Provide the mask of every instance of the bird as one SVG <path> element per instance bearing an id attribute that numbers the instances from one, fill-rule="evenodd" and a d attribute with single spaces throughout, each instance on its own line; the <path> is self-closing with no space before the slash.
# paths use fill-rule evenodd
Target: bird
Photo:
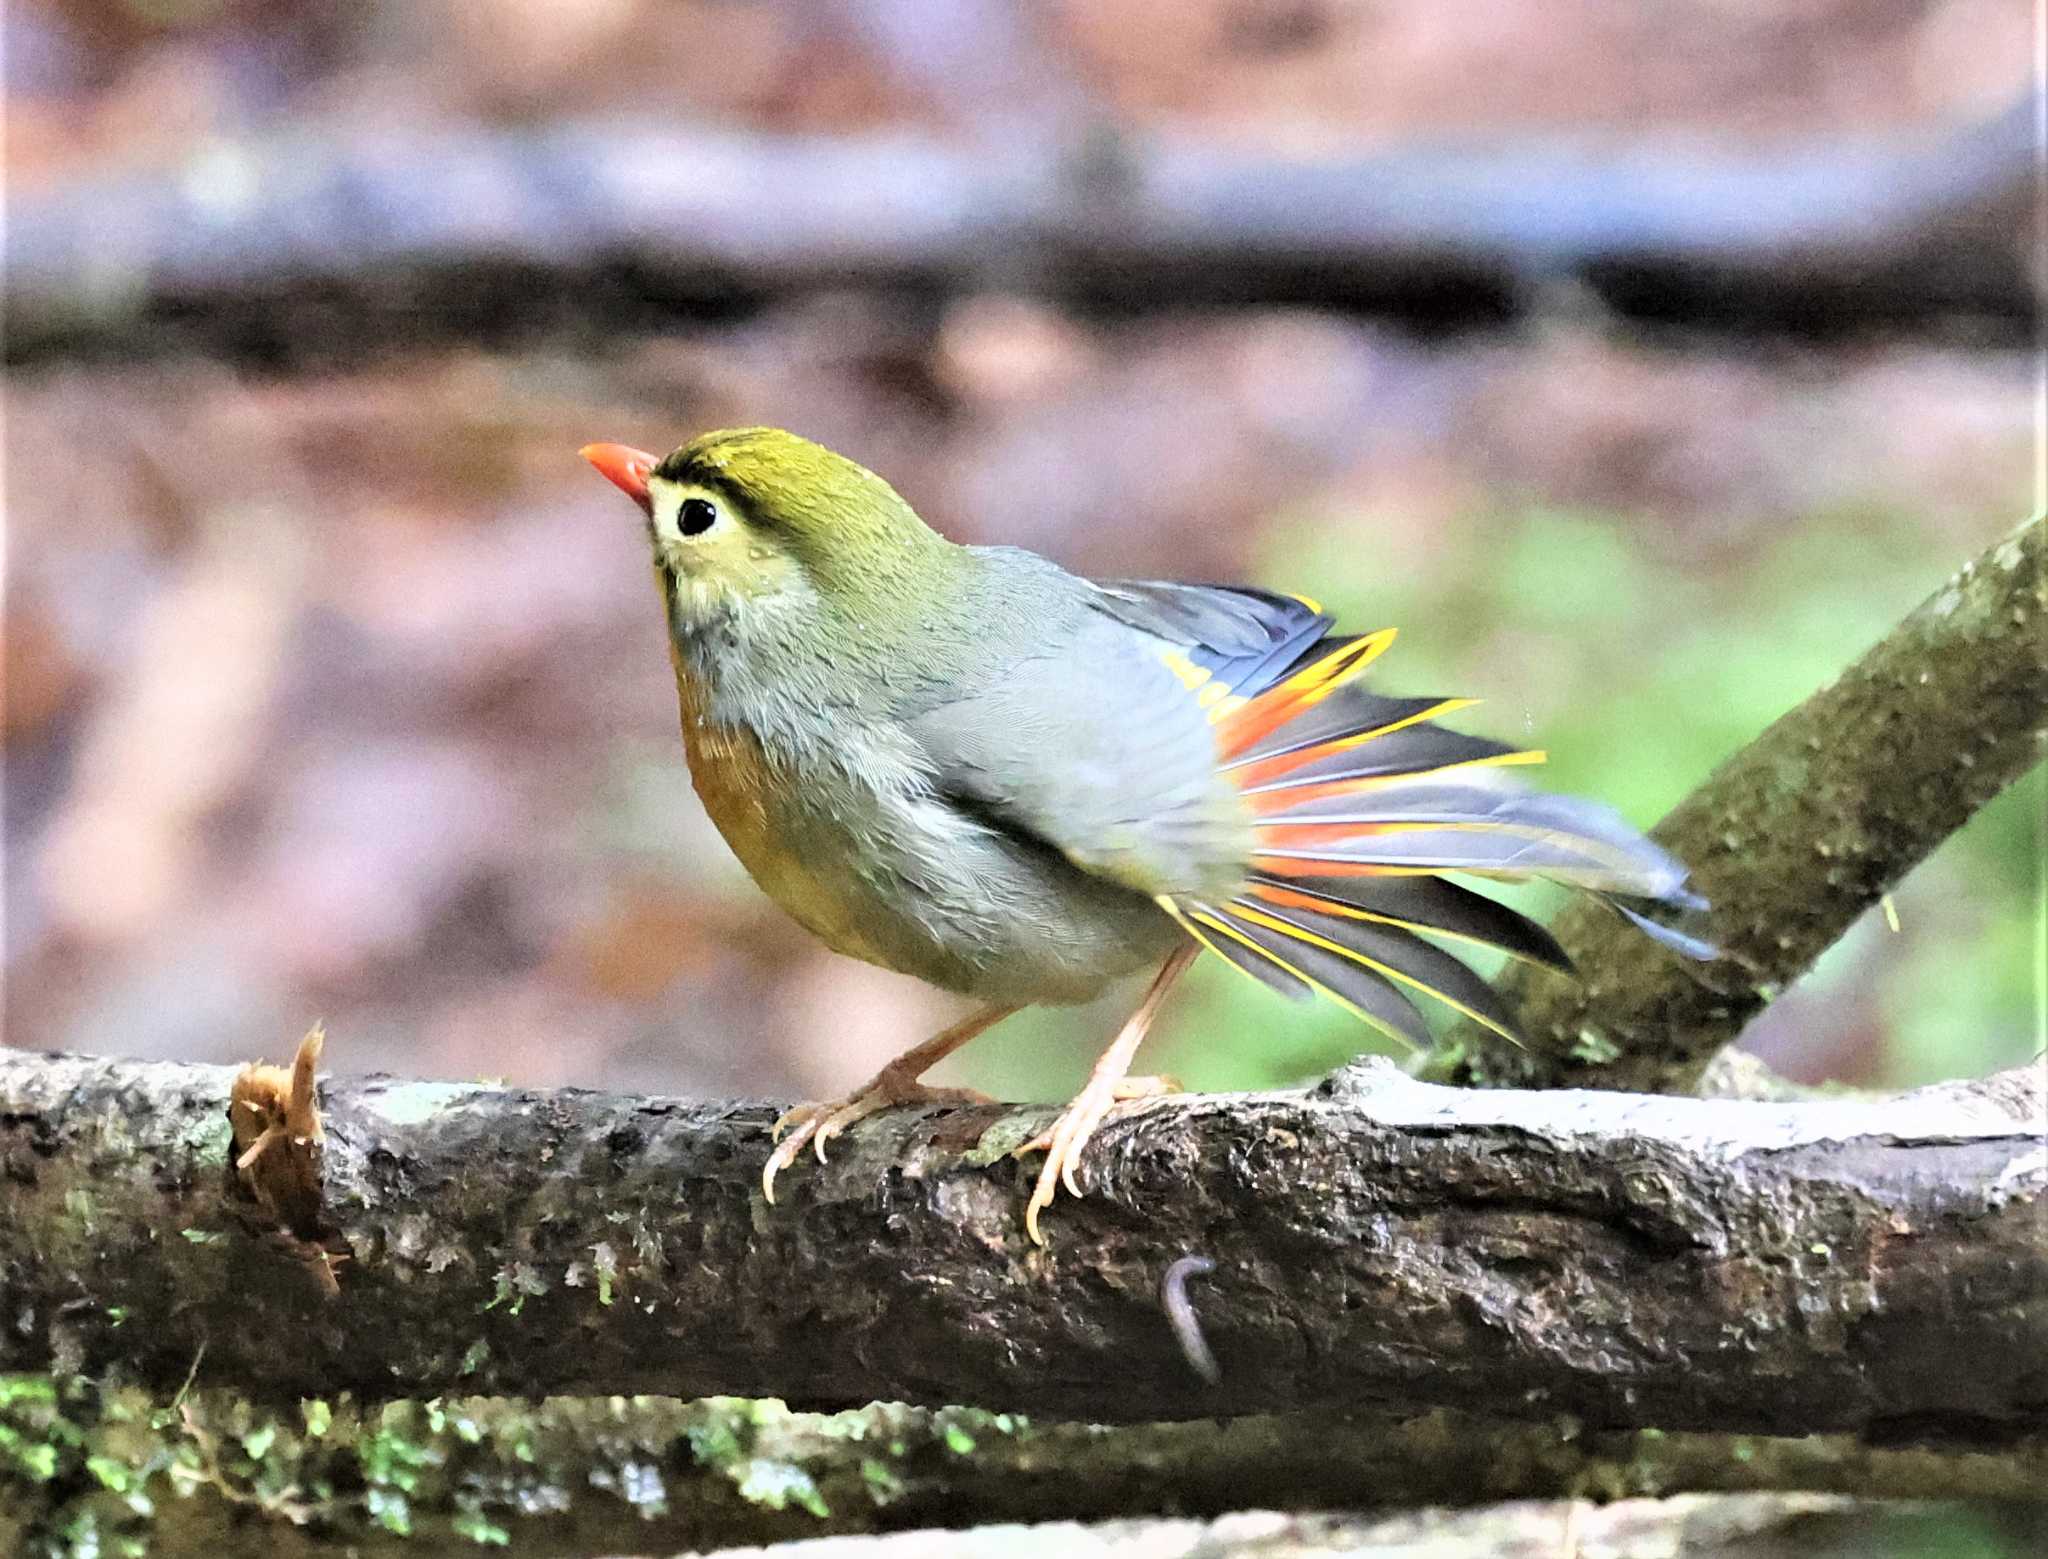
<path id="1" fill-rule="evenodd" d="M 1029 1239 L 1045 1244 L 1040 1215 L 1062 1188 L 1077 1198 L 1083 1149 L 1119 1103 L 1168 1088 L 1130 1068 L 1170 988 L 1203 952 L 1288 999 L 1326 999 L 1410 1047 L 1431 1042 L 1419 998 L 1520 1042 L 1513 1012 L 1447 945 L 1486 948 L 1569 973 L 1572 961 L 1544 928 L 1473 885 L 1545 878 L 1594 893 L 1679 954 L 1706 956 L 1704 942 L 1663 922 L 1704 908 L 1680 863 L 1600 802 L 1532 790 L 1517 773 L 1546 755 L 1442 725 L 1474 699 L 1393 695 L 1366 685 L 1396 631 L 1344 632 L 1314 598 L 1247 586 L 1085 578 L 1020 547 L 954 544 L 929 526 L 888 482 L 855 461 L 784 429 L 752 427 L 705 432 L 662 458 L 622 444 L 592 443 L 579 453 L 642 511 L 667 632 L 689 772 L 704 808 L 760 889 L 828 947 L 971 998 L 968 1016 L 902 1053 L 845 1098 L 798 1105 L 781 1116 L 760 1182 L 767 1201 L 807 1143 L 817 1157 L 851 1125 L 887 1107 L 992 1102 L 973 1091 L 925 1084 L 924 1072 L 1020 1008 L 1090 1001 L 1114 982 L 1151 970 L 1143 995 L 1053 1126 L 1016 1151 L 1045 1155 L 1023 1215 Z"/>

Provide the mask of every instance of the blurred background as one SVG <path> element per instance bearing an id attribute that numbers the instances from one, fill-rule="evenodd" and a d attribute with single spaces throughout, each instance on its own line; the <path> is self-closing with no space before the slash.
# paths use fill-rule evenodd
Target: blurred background
<path id="1" fill-rule="evenodd" d="M 1022 543 L 1091 573 L 1254 581 L 1316 594 L 1358 627 L 1401 626 L 1379 686 L 1485 697 L 1469 726 L 1551 749 L 1550 783 L 1607 798 L 1644 826 L 2033 505 L 2032 279 L 2010 181 L 1970 136 L 2024 99 L 2034 44 L 2029 0 L 1068 0 L 579 0 L 18 0 L 5 15 L 11 326 L 6 373 L 5 1043 L 217 1061 L 283 1056 L 317 1017 L 335 1069 L 715 1095 L 836 1094 L 958 1011 L 955 1000 L 820 950 L 750 886 L 690 792 L 638 515 L 575 457 L 594 438 L 664 450 L 713 425 L 785 424 L 875 466 L 955 539 Z M 1879 1086 L 1984 1072 L 2034 1051 L 2040 772 L 1931 859 L 1772 1010 L 1744 1041 L 1792 1077 Z M 1172 1006 L 1148 1061 L 1200 1088 L 1278 1084 L 1329 1067 L 1367 1044 L 1363 1030 L 1206 967 Z M 1122 1012 L 1028 1013 L 946 1069 L 1012 1098 L 1063 1098 Z M 1063 247 L 977 223 L 972 198 L 913 221 L 928 156 L 975 191 L 1067 169 L 1086 241 Z M 1358 226 L 1340 195 L 1290 208 L 1287 169 L 1377 167 L 1422 235 L 1325 254 L 1319 235 Z M 1902 201 L 1906 235 L 1882 254 L 1757 236 L 1848 191 Z M 1142 214 L 1208 168 L 1237 192 L 1145 227 Z M 847 156 L 784 184 L 770 154 L 793 135 Z M 1686 219 L 1634 229 L 1651 194 Z"/>

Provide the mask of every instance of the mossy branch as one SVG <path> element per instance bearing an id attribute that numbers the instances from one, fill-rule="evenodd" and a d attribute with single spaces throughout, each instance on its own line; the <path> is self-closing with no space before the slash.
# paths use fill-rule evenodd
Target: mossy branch
<path id="1" fill-rule="evenodd" d="M 1159 1100 L 1107 1125 L 1082 1166 L 1086 1198 L 1056 1204 L 1048 1250 L 1026 1241 L 1018 1217 L 1030 1169 L 1004 1151 L 1044 1126 L 1046 1111 L 974 1108 L 877 1116 L 836 1143 L 832 1164 L 789 1174 L 774 1208 L 758 1191 L 773 1108 L 388 1080 L 332 1081 L 324 1086 L 321 1227 L 280 1228 L 230 1165 L 226 1068 L 0 1053 L 0 1369 L 120 1371 L 166 1391 L 188 1374 L 270 1401 L 353 1390 L 361 1397 L 601 1392 L 771 1395 L 818 1407 L 896 1399 L 1102 1420 L 1168 1420 L 1383 1403 L 1580 1420 L 1592 1426 L 1797 1434 L 1836 1431 L 1945 1440 L 2048 1433 L 2048 1383 L 2023 1362 L 2048 1357 L 2048 1247 L 2041 1241 L 2043 1080 L 2037 1070 L 1893 1099 L 1792 1104 L 1432 1087 L 1383 1067 L 1326 1093 Z M 1191 1368 L 1179 1311 L 1190 1309 L 1222 1371 L 1215 1386 Z M 1166 1274 L 1190 1254 L 1214 1264 L 1177 1305 L 1162 1295 Z"/>
<path id="2" fill-rule="evenodd" d="M 1596 904 L 1575 904 L 1551 927 L 1580 967 L 1577 981 L 1521 965 L 1503 975 L 1501 990 L 1522 1017 L 1529 1044 L 1519 1050 L 1471 1024 L 1460 1030 L 1429 1075 L 1453 1083 L 1690 1092 L 1708 1064 L 1769 1001 L 1978 809 L 2040 762 L 2048 745 L 2048 523 L 2037 517 L 1966 565 L 1831 684 L 1806 699 L 1720 767 L 1651 832 L 1695 871 L 1698 888 L 1713 902 L 1711 933 L 1724 955 L 1705 967 L 1678 959 Z"/>
<path id="3" fill-rule="evenodd" d="M 1572 1423 L 1527 1424 L 1457 1413 L 1310 1415 L 1114 1428 L 1034 1424 L 982 1411 L 877 1405 L 828 1417 L 793 1413 L 775 1402 L 565 1398 L 540 1403 L 464 1398 L 363 1407 L 344 1399 L 269 1406 L 203 1389 L 171 1401 L 136 1390 L 35 1376 L 0 1378 L 0 1549 L 22 1555 L 120 1552 L 124 1540 L 147 1540 L 153 1552 L 259 1551 L 272 1556 L 349 1552 L 426 1555 L 508 1544 L 521 1554 L 673 1551 L 825 1535 L 1003 1522 L 1219 1514 L 1251 1502 L 1299 1511 L 1486 1504 L 1507 1499 L 1621 1500 L 1694 1491 L 1797 1491 L 1889 1499 L 2039 1500 L 2048 1485 L 2048 1446 L 2033 1441 L 1990 1451 L 1877 1448 L 1849 1439 L 1580 1432 Z"/>

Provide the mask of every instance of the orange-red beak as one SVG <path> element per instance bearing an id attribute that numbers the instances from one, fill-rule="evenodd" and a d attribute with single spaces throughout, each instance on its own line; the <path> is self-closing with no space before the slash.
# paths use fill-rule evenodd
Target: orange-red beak
<path id="1" fill-rule="evenodd" d="M 648 477 L 659 462 L 659 457 L 617 443 L 592 443 L 578 451 L 596 470 L 638 503 L 645 512 L 650 509 Z"/>

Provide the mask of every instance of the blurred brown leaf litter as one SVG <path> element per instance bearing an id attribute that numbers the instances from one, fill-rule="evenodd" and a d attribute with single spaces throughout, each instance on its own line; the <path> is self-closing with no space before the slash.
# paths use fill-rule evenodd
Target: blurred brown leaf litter
<path id="1" fill-rule="evenodd" d="M 1488 694 L 1472 725 L 1543 740 L 1568 776 L 1646 821 L 2030 503 L 2032 372 L 2020 348 L 1918 336 L 1822 344 L 1659 335 L 1569 308 L 1501 329 L 1423 338 L 1367 316 L 1276 305 L 1101 318 L 1017 285 L 936 301 L 829 292 L 617 339 L 402 353 L 330 374 L 276 376 L 236 362 L 39 362 L 6 378 L 6 1043 L 240 1060 L 324 1017 L 353 1069 L 714 1094 L 836 1091 L 953 1013 L 946 997 L 820 952 L 747 884 L 690 793 L 640 537 L 574 455 L 599 436 L 661 450 L 715 424 L 777 422 L 855 453 L 957 539 L 1027 544 L 1092 573 L 1254 580 L 1322 595 L 1368 626 L 1401 624 L 1387 686 Z M 2016 0 L 1631 7 L 1391 0 L 1143 0 L 1019 9 L 985 0 L 369 6 L 51 0 L 12 14 L 6 170 L 17 191 L 91 172 L 176 166 L 229 134 L 336 117 L 400 130 L 605 114 L 758 129 L 1077 139 L 1101 121 L 1302 154 L 1479 133 L 1718 137 L 1970 123 L 2023 89 L 2032 13 Z M 1971 828 L 1901 889 L 1902 934 L 1852 938 L 1752 1039 L 1796 1076 L 1905 1080 L 1984 1069 L 2024 1052 L 2025 797 Z M 1342 1019 L 1302 1018 L 1212 977 L 1177 1002 L 1153 1064 L 1210 1087 L 1324 1066 L 1363 1041 Z M 957 1074 L 999 1091 L 1055 1098 L 1078 1076 L 1101 1014 L 1036 1016 Z"/>

